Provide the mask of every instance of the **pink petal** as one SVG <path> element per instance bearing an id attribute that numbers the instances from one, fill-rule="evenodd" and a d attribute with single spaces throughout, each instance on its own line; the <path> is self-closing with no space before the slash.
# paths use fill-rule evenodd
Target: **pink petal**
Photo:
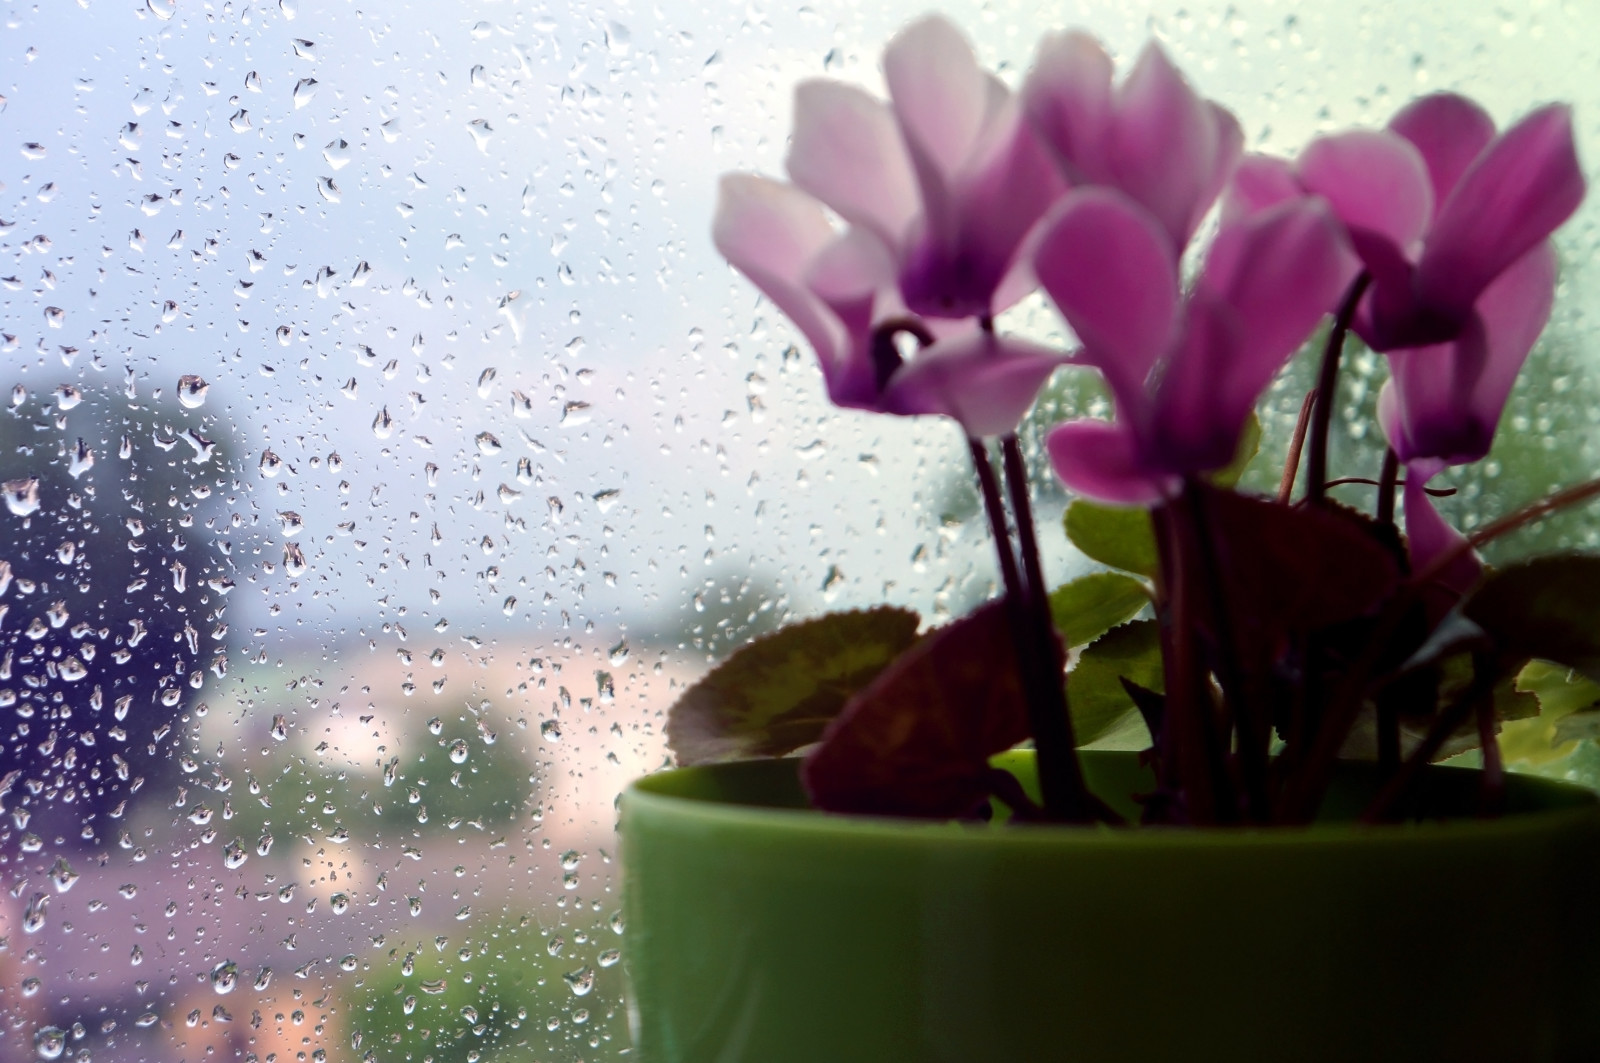
<path id="1" fill-rule="evenodd" d="M 1408 467 L 1403 495 L 1406 532 L 1413 570 L 1420 571 L 1448 552 L 1453 551 L 1466 541 L 1462 534 L 1443 520 L 1424 489 L 1427 480 L 1432 475 L 1426 468 Z M 1437 580 L 1445 586 L 1460 593 L 1470 590 L 1477 582 L 1482 572 L 1482 565 L 1475 553 L 1469 549 L 1446 567 Z"/>
<path id="2" fill-rule="evenodd" d="M 788 185 L 753 175 L 731 174 L 722 177 L 713 223 L 713 241 L 718 250 L 796 324 L 817 352 L 826 376 L 840 360 L 847 347 L 843 327 L 805 283 L 805 273 L 811 263 L 836 236 L 822 207 L 805 193 Z"/>
<path id="3" fill-rule="evenodd" d="M 845 340 L 832 358 L 822 360 L 821 366 L 830 400 L 843 407 L 872 410 L 880 409 L 881 399 L 877 370 L 872 354 L 874 322 L 898 315 L 903 309 L 894 297 L 894 261 L 879 239 L 866 229 L 853 228 L 817 253 L 803 279 L 814 295 L 826 304 L 842 327 Z"/>
<path id="4" fill-rule="evenodd" d="M 1286 358 L 1299 348 L 1326 313 L 1332 313 L 1360 267 L 1339 224 L 1323 201 L 1301 198 L 1262 210 L 1240 223 L 1221 230 L 1211 246 L 1199 284 L 1225 302 L 1248 325 L 1247 334 L 1229 362 L 1228 373 L 1264 387 Z"/>
<path id="5" fill-rule="evenodd" d="M 906 249 L 899 283 L 907 305 L 916 313 L 934 317 L 982 316 L 996 311 L 996 291 L 1016 261 L 1025 236 L 1065 190 L 1065 184 L 1031 128 L 1023 122 L 1018 102 L 1008 97 L 994 117 L 955 187 L 951 205 L 953 217 L 943 227 L 932 224 L 916 229 Z M 1008 290 L 1002 307 L 1027 293 Z"/>
<path id="6" fill-rule="evenodd" d="M 1235 163 L 1242 139 L 1230 114 L 1199 98 L 1158 45 L 1147 44 L 1116 96 L 1109 157 L 1117 185 L 1156 216 L 1176 247 L 1184 247 Z"/>
<path id="7" fill-rule="evenodd" d="M 1492 142 L 1465 173 L 1438 212 L 1417 270 L 1417 296 L 1429 307 L 1462 317 L 1495 277 L 1546 238 L 1576 210 L 1585 193 L 1585 181 L 1574 149 L 1569 106 L 1553 104 L 1533 112 Z"/>
<path id="8" fill-rule="evenodd" d="M 805 80 L 797 86 L 795 94 L 795 122 L 786 165 L 793 182 L 829 206 L 848 222 L 870 228 L 890 246 L 897 246 L 920 205 L 916 180 L 896 123 L 887 105 L 857 88 L 828 80 Z"/>
<path id="9" fill-rule="evenodd" d="M 976 330 L 962 337 L 940 340 L 921 352 L 894 375 L 883 395 L 883 411 L 905 415 L 940 414 L 955 418 L 972 438 L 1013 433 L 1049 377 L 1067 359 L 1058 351 L 1037 345 Z"/>
<path id="10" fill-rule="evenodd" d="M 1357 130 L 1314 139 L 1296 162 L 1297 176 L 1308 191 L 1325 196 L 1340 219 L 1349 227 L 1379 235 L 1401 249 L 1410 249 L 1422 236 L 1433 209 L 1432 189 L 1423 156 L 1410 141 L 1386 131 Z"/>
<path id="11" fill-rule="evenodd" d="M 1047 34 L 1040 42 L 1036 58 L 1021 90 L 1026 116 L 1053 153 L 1066 175 L 1075 182 L 1107 183 L 1110 179 L 1108 142 L 1111 119 L 1113 63 L 1098 41 L 1086 32 L 1074 31 Z"/>
<path id="12" fill-rule="evenodd" d="M 1153 473 L 1145 467 L 1138 444 L 1131 431 L 1124 424 L 1085 419 L 1066 422 L 1054 428 L 1046 438 L 1047 449 L 1057 473 L 1068 488 L 1081 496 L 1112 505 L 1145 506 L 1157 503 L 1174 492 L 1176 485 L 1174 478 Z"/>
<path id="13" fill-rule="evenodd" d="M 979 67 L 968 40 L 948 19 L 935 15 L 922 18 L 903 29 L 887 46 L 882 62 L 895 114 L 909 141 L 946 174 L 957 171 L 980 135 L 988 113 L 988 75 Z"/>
<path id="14" fill-rule="evenodd" d="M 1183 338 L 1162 371 L 1159 388 L 1143 419 L 1147 466 L 1173 475 L 1207 471 L 1226 465 L 1234 456 L 1241 430 L 1260 393 L 1281 361 L 1269 367 L 1243 364 L 1239 356 L 1248 335 L 1248 323 L 1222 300 L 1203 289 L 1193 292 L 1188 305 Z"/>
<path id="15" fill-rule="evenodd" d="M 1425 161 L 1434 195 L 1434 205 L 1442 204 L 1466 170 L 1495 135 L 1495 126 L 1491 117 L 1477 103 L 1457 94 L 1441 93 L 1421 98 L 1406 106 L 1391 119 L 1388 128 L 1416 146 Z"/>
<path id="16" fill-rule="evenodd" d="M 1257 212 L 1287 200 L 1297 199 L 1307 194 L 1295 175 L 1289 160 L 1257 154 L 1243 156 L 1236 168 L 1223 198 L 1220 225 L 1225 228 Z"/>
<path id="17" fill-rule="evenodd" d="M 1103 188 L 1086 188 L 1069 193 L 1048 220 L 1033 262 L 1038 278 L 1085 347 L 1084 360 L 1103 371 L 1120 405 L 1135 407 L 1143 402 L 1145 379 L 1175 337 L 1178 303 L 1177 268 L 1172 243 L 1154 218 L 1119 193 Z"/>
<path id="18" fill-rule="evenodd" d="M 1391 379 L 1385 388 L 1391 410 L 1380 409 L 1386 433 L 1401 460 L 1435 459 L 1449 465 L 1472 463 L 1486 456 L 1511 389 L 1552 308 L 1556 276 L 1556 256 L 1547 241 L 1503 273 L 1479 298 L 1477 313 L 1459 339 L 1451 343 L 1390 352 Z"/>

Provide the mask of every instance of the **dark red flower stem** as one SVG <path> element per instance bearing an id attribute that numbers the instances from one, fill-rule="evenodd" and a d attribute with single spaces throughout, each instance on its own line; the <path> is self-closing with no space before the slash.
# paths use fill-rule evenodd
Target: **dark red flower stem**
<path id="1" fill-rule="evenodd" d="M 1192 476 L 1184 481 L 1184 508 L 1192 529 L 1195 568 L 1202 579 L 1216 645 L 1214 666 L 1232 716 L 1236 737 L 1235 749 L 1244 791 L 1244 817 L 1253 822 L 1267 822 L 1271 815 L 1267 792 L 1267 759 L 1272 724 L 1247 671 L 1241 664 L 1231 615 L 1219 575 L 1218 547 L 1204 489 Z M 1222 742 L 1213 741 L 1214 755 L 1220 756 Z M 1234 810 L 1223 808 L 1225 814 Z"/>
<path id="2" fill-rule="evenodd" d="M 1035 668 L 1028 684 L 1030 721 L 1034 736 L 1042 796 L 1047 813 L 1072 822 L 1090 822 L 1111 818 L 1111 811 L 1089 793 L 1078 758 L 1065 687 L 1064 664 L 1054 627 L 1034 527 L 1026 466 L 1018 438 L 1012 433 L 1001 440 L 1004 468 L 1023 567 L 1024 585 L 1024 628 L 1018 630 L 1019 642 L 1031 643 L 1027 657 Z"/>
<path id="3" fill-rule="evenodd" d="M 1328 442 L 1333 410 L 1337 403 L 1337 382 L 1344 343 L 1354 314 L 1371 281 L 1370 275 L 1363 271 L 1352 283 L 1339 307 L 1323 353 L 1316 390 L 1316 401 L 1309 441 L 1307 464 L 1306 499 L 1314 504 L 1323 501 L 1326 487 Z"/>
<path id="4" fill-rule="evenodd" d="M 1376 506 L 1376 519 L 1382 524 L 1391 527 L 1395 526 L 1395 493 L 1399 480 L 1399 460 L 1394 448 L 1386 448 L 1380 475 Z"/>
<path id="5" fill-rule="evenodd" d="M 1277 498 L 1281 504 L 1288 504 L 1292 496 L 1293 486 L 1298 474 L 1302 453 L 1310 422 L 1311 416 L 1316 404 L 1317 390 L 1313 389 L 1306 394 L 1300 409 L 1293 434 L 1290 441 L 1283 471 L 1280 481 Z"/>
<path id="6" fill-rule="evenodd" d="M 985 444 L 979 439 L 968 437 L 969 452 L 979 481 L 981 495 L 990 526 L 991 535 L 996 548 L 998 562 L 1007 598 L 1020 604 L 1024 601 L 1024 594 L 1007 520 L 1003 498 Z"/>

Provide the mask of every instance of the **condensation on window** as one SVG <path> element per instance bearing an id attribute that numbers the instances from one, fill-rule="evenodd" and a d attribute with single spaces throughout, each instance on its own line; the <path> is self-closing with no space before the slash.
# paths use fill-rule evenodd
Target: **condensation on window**
<path id="1" fill-rule="evenodd" d="M 794 81 L 824 75 L 881 88 L 876 56 L 916 6 L 349 2 L 329 0 L 54 0 L 5 4 L 0 91 L 0 723 L 0 1057 L 8 1059 L 595 1060 L 626 1058 L 625 929 L 613 828 L 618 790 L 666 761 L 660 725 L 674 694 L 750 636 L 828 607 L 894 601 L 938 619 L 994 591 L 959 437 L 944 423 L 874 419 L 829 408 L 804 339 L 711 251 L 708 223 L 720 171 L 781 172 Z M 1199 1 L 1062 7 L 1126 57 L 1154 33 L 1198 82 L 1240 114 L 1251 147 L 1289 152 L 1318 131 L 1379 121 L 1418 93 L 1455 87 L 1481 98 L 1502 122 L 1549 98 L 1575 101 L 1584 151 L 1596 155 L 1595 12 L 1586 4 L 1311 5 Z M 1593 468 L 1596 402 L 1584 397 L 1596 288 L 1592 205 L 1565 234 L 1559 306 L 1492 461 L 1459 482 L 1448 516 L 1468 524 Z M 1014 84 L 1044 28 L 1028 4 L 952 5 L 986 63 Z M 1537 527 L 1519 546 L 1593 545 L 1593 522 L 1578 517 Z M 1105 400 L 1063 374 L 1033 426 Z M 1346 409 L 1352 427 L 1382 378 L 1378 360 L 1359 355 Z M 1291 418 L 1306 383 L 1299 365 L 1269 400 L 1269 418 Z M 1016 327 L 1067 343 L 1041 304 L 1014 310 Z M 1056 536 L 1045 546 L 1061 579 L 1083 565 Z M 1366 453 L 1354 427 L 1335 442 L 1350 462 Z M 1064 500 L 1042 485 L 1045 528 Z"/>

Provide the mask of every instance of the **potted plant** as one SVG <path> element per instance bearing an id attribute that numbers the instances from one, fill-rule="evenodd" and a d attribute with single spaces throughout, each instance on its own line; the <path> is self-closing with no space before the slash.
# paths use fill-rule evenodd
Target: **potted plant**
<path id="1" fill-rule="evenodd" d="M 1102 46 L 1082 32 L 1049 35 L 1017 93 L 980 68 L 960 31 L 936 16 L 902 30 L 883 55 L 890 102 L 828 80 L 799 86 L 785 183 L 747 174 L 724 177 L 714 230 L 717 246 L 809 339 L 831 400 L 854 410 L 952 418 L 964 431 L 997 551 L 1002 596 L 941 627 L 889 607 L 804 621 L 744 647 L 683 696 L 666 732 L 682 767 L 635 783 L 620 808 L 636 1050 L 644 1060 L 1600 1059 L 1600 806 L 1588 791 L 1506 773 L 1496 749 L 1500 721 L 1540 711 L 1516 680 L 1533 661 L 1600 679 L 1600 557 L 1558 554 L 1488 571 L 1474 548 L 1600 490 L 1587 482 L 1463 536 L 1433 508 L 1430 479 L 1485 457 L 1514 378 L 1549 315 L 1557 276 L 1550 237 L 1585 194 L 1566 106 L 1543 106 L 1501 132 L 1479 106 L 1456 94 L 1429 96 L 1404 107 L 1385 128 L 1318 137 L 1293 161 L 1245 154 L 1236 119 L 1194 91 L 1154 44 L 1118 84 Z M 1060 367 L 1101 376 L 1115 418 L 1068 420 L 1047 435 L 1050 463 L 1072 493 L 1065 533 L 1109 569 L 1052 589 L 1040 561 L 1019 421 Z M 1377 416 L 1388 445 L 1370 513 L 1352 505 L 1326 467 L 1334 387 L 1349 332 L 1390 362 Z M 1257 445 L 1253 410 L 1266 385 L 1326 320 L 1319 381 L 1302 408 L 1277 496 L 1260 498 L 1232 486 Z M 1012 335 L 1000 314 L 1040 290 L 1077 337 L 1067 352 Z M 1085 752 L 1080 745 L 1112 730 L 1148 735 L 1141 752 Z M 1469 747 L 1482 751 L 1479 771 L 1433 765 Z"/>

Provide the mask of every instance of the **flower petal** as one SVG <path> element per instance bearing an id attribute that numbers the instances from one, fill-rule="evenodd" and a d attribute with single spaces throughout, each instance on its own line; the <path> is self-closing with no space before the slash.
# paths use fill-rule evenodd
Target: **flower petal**
<path id="1" fill-rule="evenodd" d="M 979 137 L 989 111 L 989 76 L 979 67 L 968 40 L 953 23 L 936 15 L 917 20 L 900 32 L 885 49 L 883 64 L 894 112 L 909 144 L 947 175 L 957 171 Z"/>
<path id="2" fill-rule="evenodd" d="M 1016 261 L 1023 239 L 1065 190 L 1065 184 L 1034 132 L 1022 119 L 1020 103 L 1009 95 L 1001 104 L 956 183 L 949 206 L 953 216 L 940 226 L 932 218 L 916 229 L 905 250 L 899 283 L 907 305 L 915 312 L 929 317 L 964 317 L 988 315 L 1027 293 L 1008 289 L 1004 302 L 997 307 L 996 292 Z"/>
<path id="3" fill-rule="evenodd" d="M 1403 499 L 1406 532 L 1413 569 L 1420 571 L 1448 552 L 1455 550 L 1466 541 L 1462 534 L 1443 520 L 1433 505 L 1424 488 L 1432 473 L 1411 465 L 1407 470 Z M 1476 584 L 1482 572 L 1482 564 L 1473 551 L 1468 550 L 1447 566 L 1438 578 L 1438 582 L 1459 593 L 1465 593 Z"/>
<path id="4" fill-rule="evenodd" d="M 1438 212 L 1417 271 L 1417 294 L 1425 304 L 1442 312 L 1463 316 L 1495 277 L 1546 238 L 1576 210 L 1585 193 L 1585 181 L 1577 159 L 1572 135 L 1570 107 L 1552 104 L 1530 114 L 1491 143 L 1464 174 Z"/>
<path id="5" fill-rule="evenodd" d="M 1305 341 L 1324 316 L 1333 310 L 1358 271 L 1358 263 L 1335 217 L 1320 198 L 1301 198 L 1267 208 L 1220 232 L 1209 251 L 1190 312 L 1212 313 L 1203 294 L 1227 306 L 1242 328 L 1227 351 L 1209 350 L 1207 356 L 1216 362 L 1193 375 L 1191 386 L 1213 394 L 1220 416 L 1242 422 L 1278 369 Z M 1168 379 L 1176 370 L 1169 365 Z"/>
<path id="6" fill-rule="evenodd" d="M 904 312 L 894 291 L 894 262 L 889 252 L 875 235 L 863 228 L 852 228 L 818 253 L 803 278 L 811 292 L 826 304 L 842 327 L 844 340 L 833 358 L 822 361 L 822 369 L 830 401 L 847 408 L 880 410 L 879 370 L 873 359 L 873 323 Z"/>
<path id="7" fill-rule="evenodd" d="M 1495 136 L 1495 126 L 1491 117 L 1474 101 L 1453 93 L 1441 93 L 1424 97 L 1409 104 L 1391 119 L 1388 128 L 1416 146 L 1425 161 L 1436 205 L 1442 204 L 1466 170 Z"/>
<path id="8" fill-rule="evenodd" d="M 1142 402 L 1146 377 L 1174 339 L 1178 305 L 1177 268 L 1173 246 L 1155 219 L 1121 194 L 1108 189 L 1090 188 L 1071 191 L 1044 224 L 1044 234 L 1034 256 L 1034 268 L 1041 282 L 1086 349 L 1083 359 L 1104 373 L 1120 405 L 1135 406 Z"/>
<path id="9" fill-rule="evenodd" d="M 1296 177 L 1290 160 L 1259 154 L 1248 154 L 1241 159 L 1223 196 L 1220 223 L 1223 228 L 1229 227 L 1252 214 L 1282 202 L 1303 197 L 1307 193 Z"/>
<path id="10" fill-rule="evenodd" d="M 846 221 L 872 229 L 888 246 L 897 246 L 919 208 L 916 180 L 893 116 L 886 104 L 855 87 L 832 81 L 814 79 L 801 82 L 795 90 L 795 121 L 786 167 L 794 183 L 833 209 Z"/>
<path id="11" fill-rule="evenodd" d="M 823 208 L 807 194 L 789 185 L 749 174 L 730 174 L 722 177 L 713 223 L 713 241 L 718 250 L 796 324 L 815 349 L 827 379 L 847 350 L 843 326 L 805 283 L 805 272 L 836 236 Z"/>
<path id="12" fill-rule="evenodd" d="M 1171 477 L 1152 473 L 1144 464 L 1137 441 L 1125 424 L 1088 419 L 1067 421 L 1055 427 L 1046 438 L 1046 446 L 1056 472 L 1068 488 L 1081 496 L 1112 505 L 1145 506 L 1157 503 L 1174 492 L 1177 482 Z"/>
<path id="13" fill-rule="evenodd" d="M 1199 98 L 1159 46 L 1152 42 L 1144 48 L 1116 95 L 1109 152 L 1116 185 L 1149 210 L 1158 219 L 1176 248 L 1184 247 L 1236 163 L 1242 140 L 1235 120 L 1223 109 Z"/>
<path id="14" fill-rule="evenodd" d="M 1021 91 L 1026 116 L 1053 153 L 1066 176 L 1074 182 L 1108 183 L 1111 175 L 1107 153 L 1111 118 L 1113 62 L 1098 41 L 1087 33 L 1075 30 L 1048 34 L 1041 40 L 1036 56 Z"/>
<path id="15" fill-rule="evenodd" d="M 1432 188 L 1423 156 L 1410 141 L 1387 131 L 1356 130 L 1318 138 L 1310 143 L 1296 162 L 1296 173 L 1306 190 L 1326 197 L 1340 219 L 1351 228 L 1378 234 L 1401 249 L 1410 249 L 1422 236 L 1433 210 Z"/>
<path id="16" fill-rule="evenodd" d="M 1468 464 L 1486 456 L 1515 378 L 1548 318 L 1552 307 L 1556 276 L 1556 256 L 1547 241 L 1499 276 L 1478 301 L 1478 311 L 1460 338 L 1452 343 L 1390 351 L 1391 378 L 1381 395 L 1380 416 L 1391 445 L 1403 462 L 1431 459 L 1450 465 Z"/>
<path id="17" fill-rule="evenodd" d="M 1060 351 L 975 329 L 967 335 L 938 341 L 922 351 L 893 376 L 883 394 L 883 410 L 903 415 L 942 414 L 956 419 L 972 438 L 1013 433 L 1054 370 L 1068 359 Z"/>

